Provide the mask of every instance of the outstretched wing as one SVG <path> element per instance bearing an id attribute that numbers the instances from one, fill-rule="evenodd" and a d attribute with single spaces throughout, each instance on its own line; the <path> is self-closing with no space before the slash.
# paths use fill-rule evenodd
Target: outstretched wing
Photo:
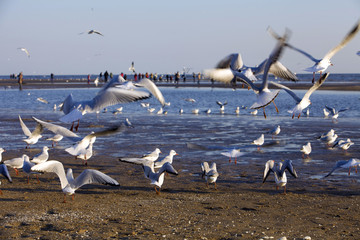
<path id="1" fill-rule="evenodd" d="M 1 174 L 11 183 L 12 183 L 12 179 L 9 173 L 6 165 L 5 164 L 1 164 L 0 167 L 0 174 Z"/>
<path id="2" fill-rule="evenodd" d="M 77 189 L 84 185 L 93 183 L 97 183 L 115 186 L 119 186 L 119 184 L 116 180 L 105 174 L 97 170 L 91 169 L 86 169 L 75 179 L 73 185 L 71 186 L 75 189 Z"/>
<path id="3" fill-rule="evenodd" d="M 31 132 L 22 120 L 19 114 L 19 118 L 20 124 L 24 134 L 29 137 L 31 136 Z"/>
<path id="4" fill-rule="evenodd" d="M 304 99 L 309 99 L 312 93 L 316 90 L 324 83 L 327 78 L 329 74 L 330 73 L 326 73 L 324 74 L 323 74 L 317 82 L 306 92 L 303 98 Z"/>
<path id="5" fill-rule="evenodd" d="M 290 160 L 285 160 L 283 163 L 279 173 L 280 175 L 280 179 L 285 171 L 286 170 L 288 170 L 293 177 L 297 178 L 298 176 L 295 169 L 292 164 L 292 161 Z"/>
<path id="6" fill-rule="evenodd" d="M 59 134 L 63 136 L 72 140 L 73 141 L 77 141 L 81 140 L 81 137 L 66 128 L 62 127 L 62 126 L 46 122 L 38 119 L 34 117 L 32 117 L 36 122 L 40 124 L 45 128 L 49 130 L 55 134 Z"/>
<path id="7" fill-rule="evenodd" d="M 161 104 L 163 107 L 165 104 L 165 100 L 161 92 L 157 86 L 150 80 L 146 78 L 142 79 L 134 85 L 144 87 L 151 92 L 151 94 L 155 96 Z"/>
<path id="8" fill-rule="evenodd" d="M 265 165 L 265 167 L 263 177 L 263 183 L 264 183 L 270 174 L 270 172 L 274 172 L 274 161 L 272 160 L 268 160 Z"/>
<path id="9" fill-rule="evenodd" d="M 271 84 L 277 87 L 286 91 L 296 102 L 297 103 L 299 103 L 302 99 L 297 96 L 291 89 L 281 84 L 270 81 L 269 81 Z"/>
<path id="10" fill-rule="evenodd" d="M 241 55 L 238 53 L 234 53 L 227 56 L 219 62 L 216 66 L 216 68 L 221 69 L 230 68 L 233 70 L 237 70 L 242 68 L 243 67 L 243 63 Z"/>
<path id="11" fill-rule="evenodd" d="M 331 175 L 335 170 L 339 168 L 343 165 L 349 162 L 345 160 L 340 161 L 336 162 L 336 163 L 332 170 L 325 176 L 323 177 L 325 178 Z"/>
<path id="12" fill-rule="evenodd" d="M 62 189 L 65 188 L 68 183 L 65 173 L 65 171 L 62 163 L 56 160 L 49 160 L 49 161 L 35 165 L 31 168 L 31 171 L 40 172 L 46 172 L 55 173 L 59 178 L 61 183 L 61 187 Z"/>

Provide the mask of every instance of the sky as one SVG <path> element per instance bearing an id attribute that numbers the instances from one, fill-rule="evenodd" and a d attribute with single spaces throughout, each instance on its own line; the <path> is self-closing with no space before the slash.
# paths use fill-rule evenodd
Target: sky
<path id="1" fill-rule="evenodd" d="M 214 67 L 219 60 L 232 53 L 241 53 L 244 63 L 248 66 L 256 66 L 269 56 L 276 42 L 266 31 L 269 25 L 281 35 L 286 29 L 292 30 L 289 43 L 308 52 L 317 58 L 322 58 L 329 50 L 340 42 L 360 18 L 360 1 L 356 0 L 341 1 L 337 0 L 224 0 L 220 1 L 208 0 L 183 0 L 179 1 L 161 0 L 134 0 L 130 1 L 112 0 L 0 0 L 0 75 L 18 74 L 21 70 L 25 75 L 72 74 L 98 74 L 106 70 L 115 74 L 122 72 L 129 74 L 130 63 L 134 60 L 136 72 L 171 73 L 182 71 L 184 67 L 189 68 L 189 72 L 200 72 L 205 69 Z M 360 33 L 349 44 L 331 59 L 334 65 L 327 70 L 334 73 L 360 73 L 360 56 L 356 55 L 360 48 Z M 302 70 L 313 65 L 309 59 L 287 48 L 279 61 L 296 73 L 306 73 Z M 85 33 L 92 29 L 100 31 L 104 36 Z M 22 51 L 20 47 L 28 49 L 30 58 Z"/>

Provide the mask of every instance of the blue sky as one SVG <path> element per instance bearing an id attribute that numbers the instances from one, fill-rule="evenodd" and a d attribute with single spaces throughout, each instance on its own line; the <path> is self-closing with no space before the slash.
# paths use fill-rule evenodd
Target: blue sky
<path id="1" fill-rule="evenodd" d="M 292 32 L 290 43 L 310 53 L 315 57 L 321 58 L 333 47 L 338 44 L 360 18 L 360 1 L 354 0 L 343 1 L 333 0 L 303 0 L 299 1 L 285 0 L 225 0 L 221 1 L 203 0 L 184 0 L 180 1 L 160 0 L 135 0 L 131 1 L 109 0 L 98 1 L 88 0 L 0 0 L 0 27 L 1 31 L 0 60 L 0 75 L 6 75 L 22 71 L 26 74 L 95 74 L 108 70 L 115 74 L 122 72 L 129 73 L 128 68 L 133 60 L 137 72 L 173 73 L 187 67 L 196 72 L 212 67 L 225 56 L 234 52 L 240 52 L 246 65 L 252 66 L 258 64 L 267 57 L 275 45 L 275 41 L 265 32 L 269 25 L 281 34 L 288 27 Z M 334 65 L 327 70 L 334 73 L 358 73 L 360 69 L 360 57 L 355 54 L 360 48 L 360 33 L 343 49 L 331 59 Z M 313 65 L 310 60 L 288 49 L 284 53 L 281 62 L 295 72 L 304 73 L 303 69 Z M 93 29 L 103 32 L 104 37 L 78 33 Z M 24 47 L 29 50 L 31 57 L 27 58 L 25 53 L 16 48 Z"/>

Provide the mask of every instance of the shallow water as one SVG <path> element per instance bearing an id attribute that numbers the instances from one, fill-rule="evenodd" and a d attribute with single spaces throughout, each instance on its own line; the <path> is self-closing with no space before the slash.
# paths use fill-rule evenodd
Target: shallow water
<path id="1" fill-rule="evenodd" d="M 134 128 L 123 133 L 104 138 L 98 138 L 94 147 L 95 155 L 99 157 L 104 154 L 116 158 L 120 156 L 139 156 L 158 147 L 162 150 L 164 156 L 173 148 L 180 154 L 173 159 L 189 165 L 186 171 L 194 171 L 189 166 L 193 165 L 199 166 L 202 161 L 217 162 L 219 169 L 228 165 L 228 158 L 219 154 L 227 149 L 240 148 L 246 154 L 238 159 L 238 165 L 242 168 L 248 168 L 254 164 L 263 165 L 269 159 L 279 160 L 286 159 L 291 159 L 298 170 L 299 175 L 303 174 L 309 176 L 325 175 L 337 160 L 346 160 L 358 156 L 360 110 L 358 107 L 360 92 L 322 91 L 317 91 L 310 97 L 313 103 L 310 108 L 310 116 L 293 120 L 287 111 L 294 106 L 294 101 L 287 93 L 281 92 L 275 101 L 280 111 L 276 113 L 274 105 L 266 107 L 267 119 L 263 117 L 262 110 L 256 116 L 252 116 L 249 109 L 241 109 L 239 115 L 235 115 L 235 108 L 239 106 L 250 107 L 255 100 L 255 96 L 252 91 L 241 89 L 233 91 L 229 89 L 193 88 L 161 88 L 165 98 L 172 105 L 164 107 L 168 115 L 157 115 L 156 113 L 160 106 L 156 99 L 150 98 L 141 102 L 148 102 L 156 109 L 154 113 L 150 113 L 137 102 L 123 105 L 123 113 L 115 115 L 111 112 L 121 105 L 109 107 L 106 113 L 94 114 L 86 114 L 80 124 L 79 135 L 84 136 L 93 130 L 97 131 L 103 127 L 115 125 L 127 118 L 132 122 Z M 64 114 L 58 110 L 53 110 L 54 104 L 59 105 L 66 97 L 71 92 L 76 100 L 86 100 L 95 96 L 97 89 L 33 89 L 24 91 L 12 90 L 0 90 L 1 132 L 0 146 L 8 150 L 24 149 L 25 144 L 22 140 L 24 136 L 19 125 L 18 116 L 19 114 L 31 130 L 36 126 L 35 122 L 31 120 L 32 115 L 42 120 L 50 120 L 63 126 L 68 126 L 57 121 Z M 331 129 L 335 129 L 340 138 L 351 138 L 355 144 L 346 153 L 338 149 L 329 149 L 315 138 Z M 272 128 L 280 124 L 282 131 L 274 140 L 269 134 L 265 134 L 265 145 L 259 150 L 249 144 L 255 139 Z M 341 113 L 339 119 L 335 122 L 330 118 L 323 118 L 323 109 L 325 105 L 332 106 L 336 108 L 349 108 L 349 110 Z M 307 160 L 301 158 L 300 147 L 309 141 L 312 143 L 313 152 Z M 53 135 L 45 130 L 42 140 L 31 148 L 39 149 L 46 145 L 52 145 L 44 139 Z M 216 100 L 223 102 L 227 101 L 224 114 L 220 114 Z M 347 178 L 343 170 L 335 172 L 333 178 Z M 71 144 L 68 140 L 63 140 L 57 149 L 60 150 Z M 201 148 L 188 148 L 186 143 L 198 144 Z M 50 103 L 45 104 L 36 100 L 39 96 L 45 99 Z M 191 110 L 197 108 L 201 111 L 198 115 L 192 114 Z M 185 101 L 186 98 L 195 98 L 195 103 Z M 300 96 L 304 95 L 305 91 L 294 91 Z M 208 115 L 203 112 L 209 108 L 213 111 Z M 184 114 L 179 114 L 180 107 L 184 110 Z"/>

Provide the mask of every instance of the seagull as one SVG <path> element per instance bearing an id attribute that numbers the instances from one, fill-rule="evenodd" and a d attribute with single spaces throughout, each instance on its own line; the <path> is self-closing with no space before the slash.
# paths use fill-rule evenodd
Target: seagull
<path id="1" fill-rule="evenodd" d="M 188 102 L 194 102 L 192 103 L 196 102 L 196 100 L 192 98 L 185 98 L 187 99 L 183 99 Z"/>
<path id="2" fill-rule="evenodd" d="M 124 162 L 135 164 L 142 165 L 144 172 L 145 177 L 151 180 L 151 185 L 155 185 L 154 187 L 156 194 L 160 194 L 160 190 L 162 185 L 164 181 L 164 177 L 165 172 L 176 175 L 178 175 L 178 173 L 173 167 L 171 163 L 167 162 L 156 172 L 155 173 L 154 166 L 154 162 L 149 160 L 143 159 L 130 159 L 132 160 L 126 159 L 121 159 L 120 157 L 119 161 Z M 159 189 L 156 188 L 158 187 Z"/>
<path id="3" fill-rule="evenodd" d="M 275 177 L 275 181 L 277 186 L 277 190 L 280 187 L 284 187 L 284 194 L 286 194 L 286 189 L 287 179 L 285 171 L 287 169 L 290 173 L 290 174 L 296 178 L 298 177 L 295 169 L 292 164 L 292 160 L 286 160 L 283 162 L 279 162 L 276 168 L 275 164 L 275 160 L 270 160 L 266 162 L 265 167 L 263 178 L 263 183 L 265 182 L 267 178 L 270 174 L 270 172 L 273 172 Z"/>
<path id="4" fill-rule="evenodd" d="M 338 136 L 332 128 L 330 131 L 325 134 L 324 134 L 317 138 L 320 139 L 322 141 L 327 143 L 327 145 L 329 145 L 335 142 Z"/>
<path id="5" fill-rule="evenodd" d="M 338 147 L 346 151 L 348 149 L 355 143 L 351 141 L 349 137 L 347 140 L 340 140 L 335 143 L 332 147 L 332 148 L 337 147 Z"/>
<path id="6" fill-rule="evenodd" d="M 233 78 L 224 77 L 222 73 L 223 69 L 215 69 L 205 70 L 204 74 L 209 76 L 211 79 L 222 82 L 229 83 L 237 80 L 241 81 L 245 83 L 252 88 L 257 97 L 256 102 L 249 108 L 254 109 L 258 109 L 263 108 L 264 117 L 266 118 L 265 107 L 273 102 L 278 113 L 279 112 L 274 102 L 275 98 L 279 95 L 279 90 L 273 91 L 268 90 L 268 74 L 272 65 L 280 58 L 284 46 L 287 39 L 287 34 L 285 34 L 284 37 L 279 39 L 277 45 L 271 53 L 264 66 L 263 80 L 261 85 L 257 86 L 247 77 L 243 73 L 238 71 L 237 65 L 240 64 L 236 61 L 232 62 L 230 68 L 232 75 L 235 77 Z"/>
<path id="7" fill-rule="evenodd" d="M 25 156 L 22 169 L 23 169 L 23 170 L 27 175 L 27 182 L 29 185 L 29 180 L 30 174 L 36 174 L 36 176 L 38 183 L 40 183 L 39 179 L 37 174 L 38 174 L 40 173 L 31 171 L 31 168 L 35 165 L 37 165 L 33 162 L 30 162 L 29 157 L 27 156 Z"/>
<path id="8" fill-rule="evenodd" d="M 350 108 L 344 108 L 337 111 L 334 107 L 331 107 L 325 106 L 330 112 L 331 116 L 332 114 L 332 119 L 337 119 L 339 115 L 340 112 L 343 112 L 349 109 Z"/>
<path id="9" fill-rule="evenodd" d="M 0 174 L 1 174 L 11 183 L 12 183 L 12 179 L 9 173 L 6 165 L 4 164 L 0 164 Z M 0 191 L 1 196 L 3 194 L 1 190 Z M 0 184 L 1 186 L 1 182 L 0 180 Z"/>
<path id="10" fill-rule="evenodd" d="M 30 53 L 29 52 L 26 48 L 20 47 L 18 49 L 24 52 L 25 52 L 28 57 L 29 59 L 30 57 Z"/>
<path id="11" fill-rule="evenodd" d="M 15 171 L 17 176 L 19 174 L 18 169 L 20 169 L 24 166 L 23 165 L 25 158 L 27 158 L 29 157 L 25 154 L 23 154 L 22 157 L 16 158 L 11 159 L 4 161 L 4 164 L 9 167 L 12 167 Z"/>
<path id="12" fill-rule="evenodd" d="M 308 155 L 307 156 L 311 153 L 312 149 L 311 144 L 309 141 L 305 146 L 304 144 L 300 150 L 302 152 L 302 156 L 304 159 L 304 155 Z"/>
<path id="13" fill-rule="evenodd" d="M 59 142 L 63 139 L 63 135 L 59 134 L 55 134 L 54 136 L 46 139 L 46 140 L 51 141 L 52 141 L 52 146 L 53 148 L 55 144 L 56 147 L 58 143 Z"/>
<path id="14" fill-rule="evenodd" d="M 92 146 L 93 148 L 93 142 L 90 140 L 89 146 L 85 149 L 80 150 L 80 152 L 74 157 L 77 159 L 83 159 L 84 161 L 84 165 L 88 166 L 87 165 L 87 161 L 92 157 L 93 153 Z"/>
<path id="15" fill-rule="evenodd" d="M 219 101 L 216 101 L 216 102 L 220 107 L 220 113 L 223 114 L 225 110 L 225 105 L 227 105 L 227 101 L 226 101 L 223 103 Z"/>
<path id="16" fill-rule="evenodd" d="M 43 98 L 39 97 L 38 96 L 37 101 L 44 103 L 49 104 L 49 102 Z"/>
<path id="17" fill-rule="evenodd" d="M 132 62 L 130 67 L 129 70 L 130 71 L 134 73 L 135 73 L 135 71 L 134 62 Z"/>
<path id="18" fill-rule="evenodd" d="M 0 147 L 0 163 L 2 163 L 2 153 L 6 151 L 6 150 Z"/>
<path id="19" fill-rule="evenodd" d="M 89 29 L 88 34 L 98 34 L 99 35 L 104 36 L 102 33 L 96 30 L 90 30 Z M 84 34 L 82 33 L 81 33 L 79 34 Z"/>
<path id="20" fill-rule="evenodd" d="M 326 119 L 329 115 L 331 113 L 327 111 L 325 107 L 323 110 L 324 116 Z"/>
<path id="21" fill-rule="evenodd" d="M 257 109 L 254 110 L 249 113 L 254 116 L 257 115 L 258 111 Z"/>
<path id="22" fill-rule="evenodd" d="M 194 114 L 199 114 L 199 109 L 193 109 L 192 112 Z"/>
<path id="23" fill-rule="evenodd" d="M 169 162 L 171 165 L 173 162 L 173 157 L 176 155 L 180 155 L 174 150 L 170 150 L 169 155 L 164 158 L 160 160 L 155 161 L 154 164 L 154 168 L 160 168 L 167 162 Z"/>
<path id="24" fill-rule="evenodd" d="M 264 134 L 261 134 L 261 136 L 253 141 L 251 144 L 257 145 L 258 150 L 260 150 L 260 145 L 261 147 L 264 143 Z"/>
<path id="25" fill-rule="evenodd" d="M 22 120 L 20 116 L 19 114 L 19 119 L 21 127 L 23 131 L 23 133 L 29 138 L 22 140 L 27 143 L 27 144 L 26 148 L 30 147 L 30 145 L 36 144 L 41 137 L 42 137 L 41 133 L 43 132 L 43 128 L 41 124 L 38 123 L 36 127 L 33 132 L 31 132 Z"/>
<path id="26" fill-rule="evenodd" d="M 113 186 L 119 186 L 119 183 L 115 180 L 107 175 L 97 170 L 91 169 L 87 169 L 82 172 L 75 180 L 73 177 L 73 172 L 71 168 L 68 169 L 66 175 L 65 174 L 64 167 L 62 163 L 56 160 L 49 160 L 49 161 L 36 165 L 31 168 L 31 171 L 42 172 L 48 172 L 55 173 L 59 178 L 61 183 L 61 187 L 64 194 L 64 204 L 66 201 L 66 194 L 71 195 L 74 201 L 75 191 L 84 185 L 88 184 L 97 183 L 105 184 Z"/>
<path id="27" fill-rule="evenodd" d="M 209 166 L 208 162 L 204 162 L 202 163 L 201 164 L 202 174 L 202 178 L 205 178 L 207 186 L 208 187 L 209 187 L 209 183 L 214 183 L 215 187 L 216 191 L 217 189 L 216 181 L 219 175 L 218 171 L 217 173 L 216 162 L 212 163 L 210 167 Z"/>
<path id="28" fill-rule="evenodd" d="M 163 107 L 165 103 L 165 100 L 162 94 L 156 85 L 150 80 L 145 78 L 136 83 L 132 83 L 131 81 L 125 81 L 120 75 L 118 79 L 115 78 L 105 85 L 97 94 L 93 99 L 84 101 L 75 101 L 71 93 L 64 101 L 61 110 L 66 114 L 59 120 L 66 123 L 73 123 L 71 130 L 73 127 L 75 121 L 78 121 L 78 125 L 74 128 L 77 130 L 80 120 L 85 113 L 90 113 L 99 111 L 107 107 L 118 104 L 123 103 L 128 103 L 140 100 L 149 98 L 152 94 L 158 99 Z M 137 90 L 140 87 L 145 87 L 149 92 Z"/>
<path id="29" fill-rule="evenodd" d="M 240 114 L 240 107 L 238 105 L 235 110 L 235 114 L 238 115 Z"/>
<path id="30" fill-rule="evenodd" d="M 237 161 L 237 158 L 244 155 L 246 153 L 242 153 L 241 154 L 240 149 L 235 149 L 235 148 L 231 150 L 226 152 L 222 152 L 221 154 L 227 157 L 229 157 L 229 163 L 231 163 L 231 159 L 234 158 L 234 162 L 236 165 Z"/>
<path id="31" fill-rule="evenodd" d="M 273 138 L 280 133 L 281 130 L 280 125 L 275 126 L 272 130 L 271 130 L 267 132 L 267 133 L 272 135 L 272 139 Z"/>
<path id="32" fill-rule="evenodd" d="M 37 164 L 45 162 L 48 160 L 49 156 L 48 152 L 49 148 L 46 146 L 44 146 L 42 152 L 34 156 L 32 160 L 30 161 L 33 163 Z"/>
<path id="33" fill-rule="evenodd" d="M 312 56 L 308 53 L 293 46 L 287 43 L 286 42 L 286 46 L 304 55 L 314 62 L 316 63 L 311 67 L 304 69 L 304 70 L 309 72 L 313 72 L 313 77 L 312 81 L 314 84 L 315 74 L 315 73 L 320 72 L 320 76 L 330 65 L 333 65 L 330 60 L 335 54 L 349 43 L 355 36 L 359 30 L 360 26 L 360 22 L 359 20 L 356 24 L 340 43 L 329 51 L 322 59 L 317 59 Z M 270 29 L 268 29 L 271 35 L 277 39 L 279 39 L 279 37 L 275 32 Z"/>
<path id="34" fill-rule="evenodd" d="M 211 109 L 210 108 L 204 111 L 205 113 L 205 114 L 209 115 L 211 113 Z"/>
<path id="35" fill-rule="evenodd" d="M 357 172 L 357 168 L 360 164 L 360 160 L 355 158 L 353 158 L 347 161 L 345 160 L 337 161 L 335 165 L 331 171 L 325 176 L 323 177 L 325 178 L 329 176 L 336 170 L 339 168 L 349 168 L 348 175 L 350 175 L 350 171 L 353 166 L 356 170 L 356 174 Z"/>
<path id="36" fill-rule="evenodd" d="M 275 85 L 275 86 L 284 90 L 295 100 L 296 104 L 296 105 L 293 109 L 289 111 L 292 115 L 293 119 L 295 115 L 299 118 L 300 118 L 302 111 L 306 108 L 311 104 L 310 97 L 312 93 L 316 90 L 324 83 L 327 78 L 329 74 L 330 73 L 325 73 L 325 74 L 321 76 L 321 77 L 305 94 L 302 99 L 297 96 L 291 89 L 281 84 L 277 83 L 271 81 L 271 84 Z"/>
<path id="37" fill-rule="evenodd" d="M 142 158 L 148 160 L 155 162 L 159 157 L 159 155 L 161 152 L 162 151 L 158 148 L 156 148 L 153 152 L 146 154 L 143 155 Z"/>

